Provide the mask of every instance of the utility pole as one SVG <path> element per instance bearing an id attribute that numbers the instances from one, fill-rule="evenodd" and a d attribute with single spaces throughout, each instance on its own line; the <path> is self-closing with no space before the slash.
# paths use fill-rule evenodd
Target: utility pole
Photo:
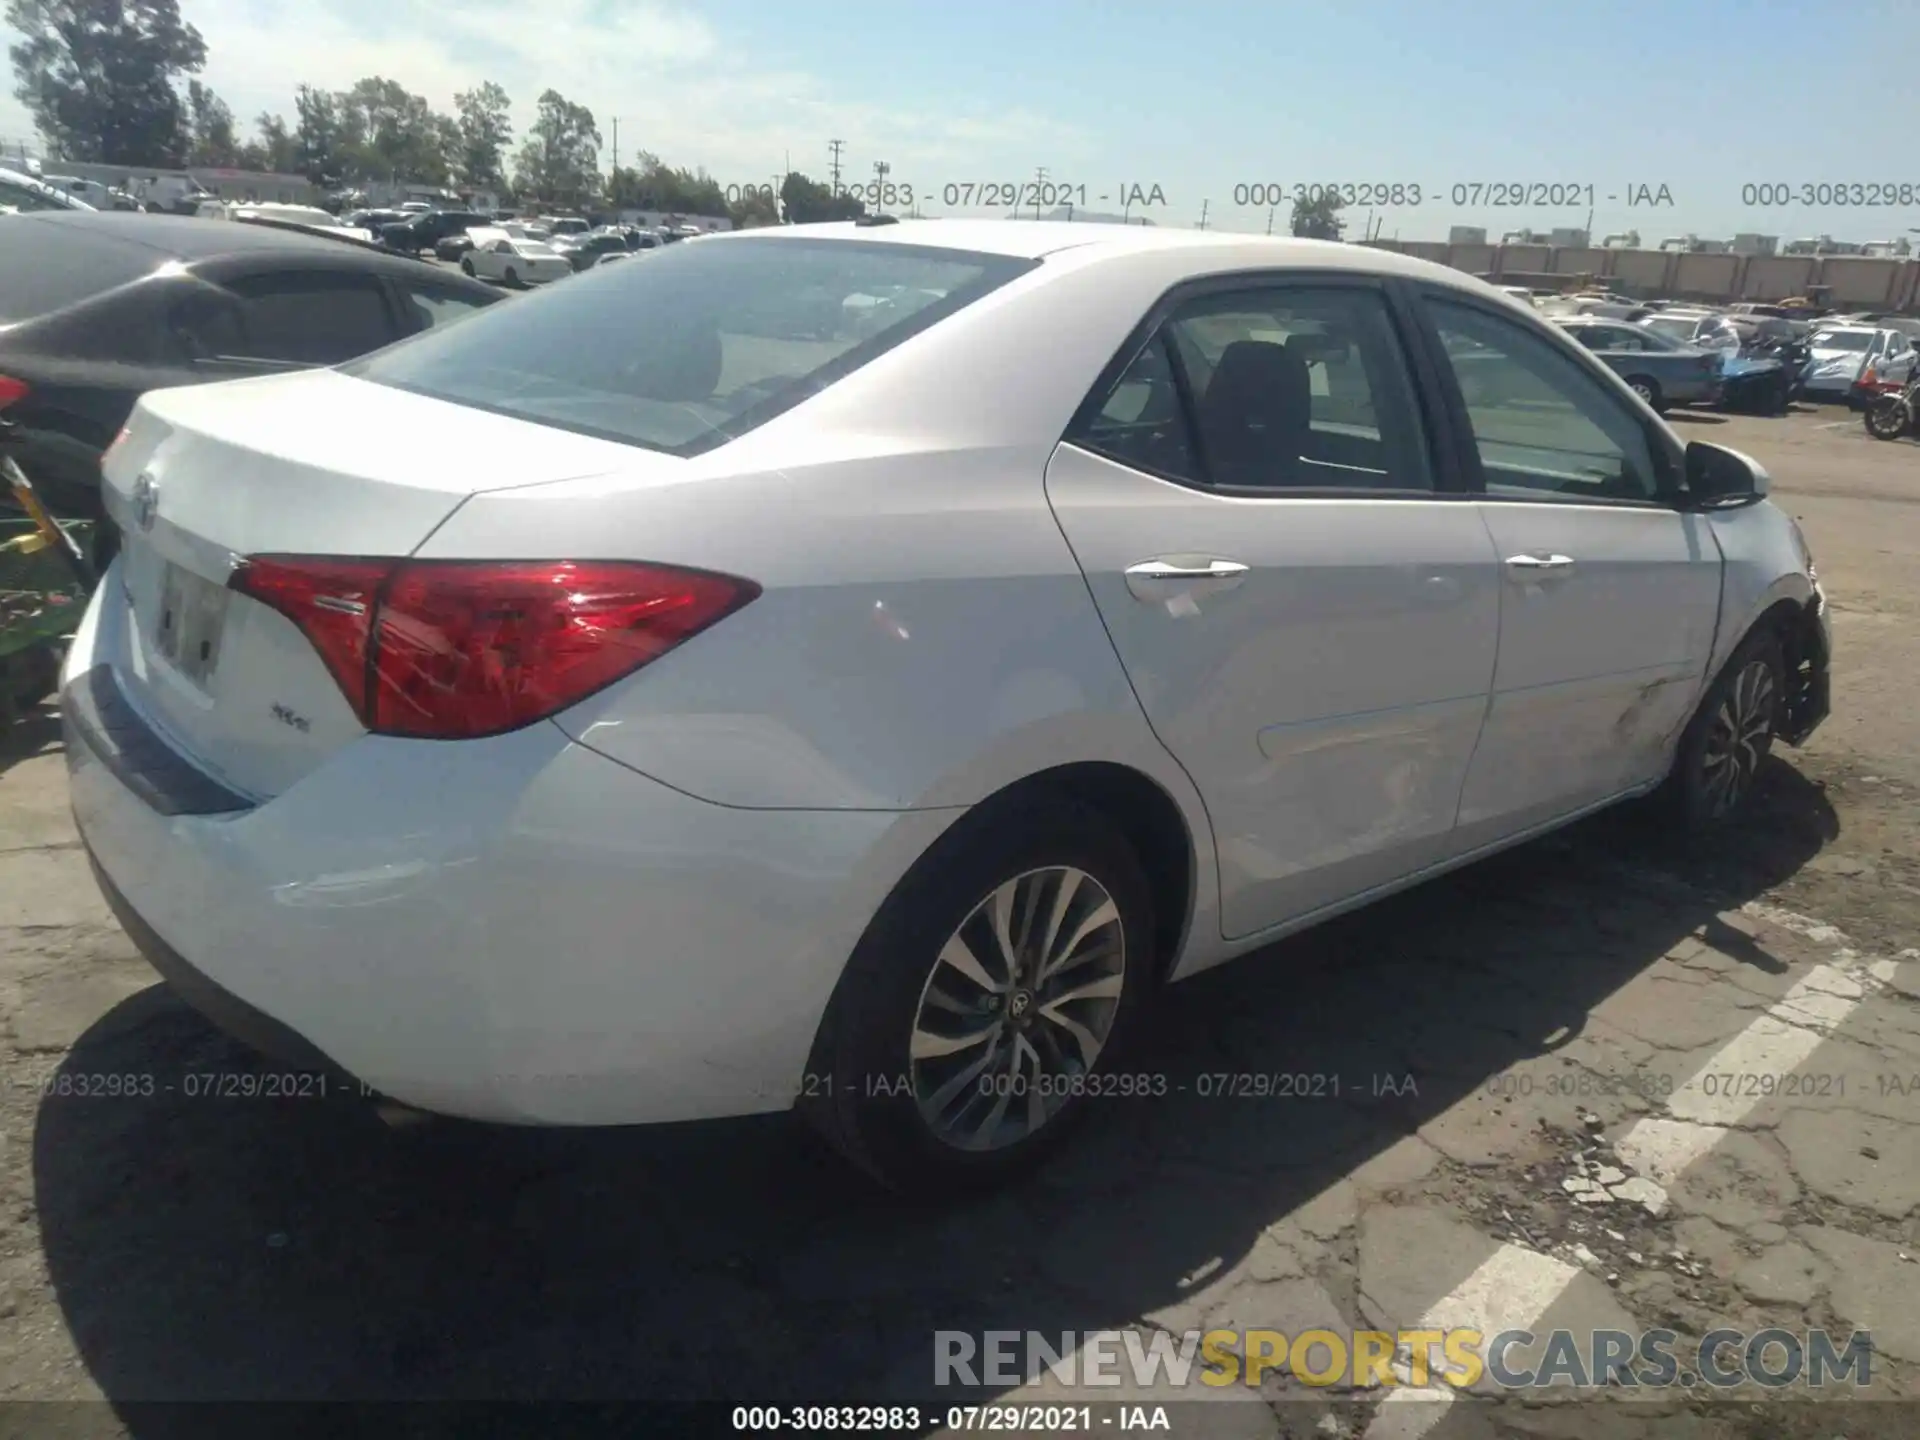
<path id="1" fill-rule="evenodd" d="M 1046 167 L 1040 166 L 1036 168 L 1035 193 L 1035 216 L 1036 220 L 1040 219 L 1041 201 L 1042 193 L 1048 178 L 1048 171 Z"/>
<path id="2" fill-rule="evenodd" d="M 830 158 L 829 174 L 830 178 L 830 193 L 836 196 L 841 192 L 841 155 L 844 148 L 844 141 L 832 138 L 829 142 Z"/>
<path id="3" fill-rule="evenodd" d="M 875 161 L 874 166 L 876 181 L 874 208 L 876 213 L 885 214 L 885 200 L 886 178 L 890 172 L 890 164 L 884 161 Z"/>
<path id="4" fill-rule="evenodd" d="M 1266 234 L 1270 237 L 1273 233 L 1274 222 L 1277 206 L 1270 205 L 1268 221 L 1267 222 Z"/>
<path id="5" fill-rule="evenodd" d="M 1208 212 L 1210 201 L 1203 199 L 1203 205 L 1201 217 L 1197 223 L 1196 228 L 1205 231 L 1208 227 Z"/>
<path id="6" fill-rule="evenodd" d="M 619 168 L 618 160 L 619 150 L 618 132 L 619 117 L 613 116 L 611 120 L 611 132 L 612 170 L 616 176 Z"/>

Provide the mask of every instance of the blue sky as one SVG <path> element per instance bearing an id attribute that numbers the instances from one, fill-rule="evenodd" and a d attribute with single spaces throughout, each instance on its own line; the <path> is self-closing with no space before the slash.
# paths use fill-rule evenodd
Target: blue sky
<path id="1" fill-rule="evenodd" d="M 387 74 L 446 107 L 455 91 L 486 78 L 507 86 L 523 124 L 547 85 L 594 108 L 608 140 L 618 114 L 623 158 L 641 146 L 731 182 L 764 183 L 785 163 L 824 175 L 829 138 L 844 139 L 847 172 L 869 178 L 876 158 L 944 214 L 946 186 L 1029 178 L 1043 165 L 1053 181 L 1085 186 L 1090 209 L 1124 185 L 1159 186 L 1168 203 L 1148 212 L 1162 224 L 1193 224 L 1264 230 L 1266 208 L 1235 204 L 1240 185 L 1385 182 L 1421 186 L 1423 203 L 1374 211 L 1385 236 L 1440 237 L 1456 222 L 1503 230 L 1585 224 L 1590 185 L 1597 234 L 1637 228 L 1648 244 L 1685 231 L 1886 238 L 1920 225 L 1920 208 L 1744 204 L 1743 184 L 1920 183 L 1920 109 L 1911 84 L 1920 43 L 1920 5 L 1907 0 L 1621 0 L 1593 7 L 1499 0 L 1444 6 L 1375 0 L 1316 5 L 1225 0 L 941 0 L 726 0 L 682 6 L 584 0 L 181 0 L 211 46 L 206 78 L 246 122 L 263 107 L 289 114 L 296 83 L 342 88 L 364 74 Z M 1561 207 L 1455 206 L 1452 187 L 1502 182 L 1556 183 L 1579 194 Z M 28 133 L 25 114 L 10 97 L 0 104 L 0 137 Z M 1628 206 L 1641 185 L 1670 193 L 1672 205 Z"/>

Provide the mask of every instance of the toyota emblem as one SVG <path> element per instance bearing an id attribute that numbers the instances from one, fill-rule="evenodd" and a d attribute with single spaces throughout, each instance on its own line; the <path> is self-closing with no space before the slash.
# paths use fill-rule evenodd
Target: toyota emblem
<path id="1" fill-rule="evenodd" d="M 157 517 L 159 502 L 159 491 L 157 483 L 150 473 L 142 473 L 135 482 L 131 496 L 131 503 L 136 523 L 142 532 L 151 530 Z"/>

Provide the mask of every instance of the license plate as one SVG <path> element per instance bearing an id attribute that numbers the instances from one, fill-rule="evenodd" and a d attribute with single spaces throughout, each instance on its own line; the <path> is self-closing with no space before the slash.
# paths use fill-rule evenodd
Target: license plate
<path id="1" fill-rule="evenodd" d="M 155 643 L 160 654 L 180 673 L 203 687 L 217 665 L 229 591 L 169 562 L 163 569 L 159 610 L 155 622 Z"/>

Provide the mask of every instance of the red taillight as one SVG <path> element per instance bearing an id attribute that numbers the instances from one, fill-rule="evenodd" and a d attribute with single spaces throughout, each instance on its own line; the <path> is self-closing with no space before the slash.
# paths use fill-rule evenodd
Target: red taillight
<path id="1" fill-rule="evenodd" d="M 0 409 L 4 409 L 24 398 L 30 393 L 31 387 L 26 382 L 10 376 L 0 375 Z"/>
<path id="2" fill-rule="evenodd" d="M 445 739 L 473 738 L 510 731 L 554 714 L 648 663 L 759 595 L 753 581 L 659 565 L 617 562 L 480 562 L 337 559 L 299 556 L 263 556 L 242 562 L 229 584 L 288 616 L 307 635 L 369 730 L 389 735 Z"/>

